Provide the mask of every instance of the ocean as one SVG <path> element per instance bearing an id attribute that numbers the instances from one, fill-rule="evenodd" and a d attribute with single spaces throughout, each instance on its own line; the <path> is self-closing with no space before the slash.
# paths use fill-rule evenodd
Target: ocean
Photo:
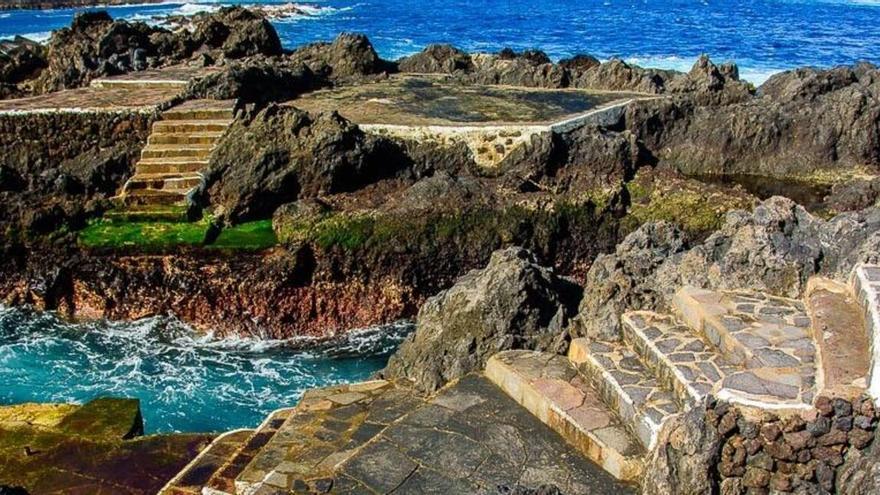
<path id="1" fill-rule="evenodd" d="M 272 410 L 295 405 L 305 390 L 337 383 L 363 381 L 384 366 L 388 357 L 412 326 L 406 323 L 353 331 L 345 340 L 307 350 L 292 345 L 306 343 L 235 338 L 219 338 L 196 332 L 173 318 L 153 317 L 131 322 L 73 322 L 62 319 L 50 312 L 0 306 L 0 405 L 27 402 L 85 402 L 100 396 L 140 398 L 146 433 L 175 432 L 210 432 L 257 426 Z"/>
<path id="2" fill-rule="evenodd" d="M 773 73 L 801 66 L 829 67 L 866 60 L 880 63 L 880 0 L 442 0 L 323 0 L 298 3 L 304 13 L 273 21 L 286 48 L 330 38 L 343 31 L 368 34 L 380 55 L 391 60 L 418 51 L 430 43 L 451 43 L 469 51 L 496 51 L 507 46 L 515 49 L 540 48 L 556 59 L 585 52 L 603 59 L 617 57 L 648 67 L 688 70 L 699 54 L 708 53 L 715 61 L 737 61 L 743 78 L 759 85 Z M 76 9 L 60 9 L 47 11 L 9 11 L 0 13 L 0 37 L 21 35 L 45 40 L 53 29 L 68 25 Z M 219 2 L 167 3 L 107 8 L 113 17 L 155 22 L 155 16 L 167 14 L 190 14 L 218 7 Z M 222 2 L 248 4 L 252 2 Z"/>

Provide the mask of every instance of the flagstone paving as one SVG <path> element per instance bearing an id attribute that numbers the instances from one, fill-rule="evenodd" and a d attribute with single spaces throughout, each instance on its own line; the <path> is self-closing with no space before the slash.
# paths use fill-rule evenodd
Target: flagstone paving
<path id="1" fill-rule="evenodd" d="M 685 286 L 674 296 L 674 304 L 689 326 L 696 329 L 732 363 L 742 370 L 723 376 L 719 397 L 726 399 L 738 399 L 740 403 L 751 403 L 759 407 L 786 410 L 809 409 L 816 394 L 816 347 L 812 336 L 811 321 L 803 302 L 754 292 L 740 291 L 709 291 Z"/>

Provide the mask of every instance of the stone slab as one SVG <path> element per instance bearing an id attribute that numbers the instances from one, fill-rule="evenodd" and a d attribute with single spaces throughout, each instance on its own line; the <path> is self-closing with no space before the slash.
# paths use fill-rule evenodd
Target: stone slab
<path id="1" fill-rule="evenodd" d="M 870 360 L 867 330 L 863 311 L 847 285 L 823 277 L 813 277 L 808 282 L 805 300 L 812 322 L 813 337 L 817 344 L 817 359 L 819 371 L 817 381 L 820 389 L 826 394 L 853 399 L 865 392 Z"/>
<path id="2" fill-rule="evenodd" d="M 583 380 L 579 373 L 563 356 L 527 351 L 507 351 L 494 356 L 487 362 L 486 377 L 498 386 L 514 400 L 555 431 L 587 457 L 617 478 L 626 481 L 636 480 L 641 474 L 644 449 L 620 422 L 616 415 L 606 406 L 597 390 Z"/>
<path id="3" fill-rule="evenodd" d="M 487 378 L 477 374 L 470 374 L 445 388 L 421 406 L 392 424 L 339 468 L 338 480 L 359 484 L 370 493 L 389 493 L 390 481 L 401 481 L 392 493 L 443 493 L 447 494 L 498 493 L 499 486 L 519 486 L 534 489 L 544 484 L 556 485 L 563 493 L 586 493 L 601 495 L 634 493 L 631 487 L 621 483 L 588 460 L 529 412 L 520 406 Z"/>

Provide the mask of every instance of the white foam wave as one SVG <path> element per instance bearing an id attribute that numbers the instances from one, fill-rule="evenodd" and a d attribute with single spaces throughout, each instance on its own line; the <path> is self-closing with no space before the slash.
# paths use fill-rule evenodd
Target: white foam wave
<path id="1" fill-rule="evenodd" d="M 657 56 L 637 56 L 624 57 L 624 60 L 628 63 L 638 65 L 642 67 L 669 70 L 675 70 L 681 72 L 688 72 L 697 60 L 698 56 L 688 57 L 675 55 Z M 748 65 L 739 65 L 740 78 L 757 86 L 762 84 L 773 75 L 786 70 L 782 68 L 760 67 L 755 67 Z"/>

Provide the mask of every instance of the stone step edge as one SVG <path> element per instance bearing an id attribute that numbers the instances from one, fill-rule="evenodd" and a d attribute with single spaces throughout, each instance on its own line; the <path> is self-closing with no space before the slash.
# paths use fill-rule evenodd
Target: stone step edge
<path id="1" fill-rule="evenodd" d="M 263 480 L 255 483 L 235 480 L 237 494 L 229 494 L 225 492 L 213 490 L 209 493 L 206 488 L 205 495 L 236 495 L 239 493 L 248 493 L 259 490 L 265 482 L 276 471 L 272 470 L 267 472 Z M 401 421 L 409 415 L 405 414 L 400 417 L 380 430 L 371 438 L 359 446 L 348 451 L 348 456 L 339 460 L 332 468 L 335 472 L 344 464 L 367 446 L 376 441 L 387 428 Z M 363 386 L 381 382 L 389 382 L 389 380 L 381 379 L 375 379 L 356 382 L 346 384 L 349 388 L 353 386 Z M 290 410 L 291 413 L 286 421 L 292 421 L 296 415 L 300 404 L 297 404 L 295 407 L 281 409 L 272 413 L 270 417 L 279 411 Z M 247 470 L 246 466 L 242 473 Z"/>
<path id="2" fill-rule="evenodd" d="M 195 457 L 186 465 L 157 492 L 157 495 L 165 495 L 167 491 L 175 485 L 193 468 L 206 456 L 209 455 L 210 451 L 224 441 L 228 437 L 238 433 L 250 431 L 252 433 L 257 430 L 246 428 L 241 428 L 224 432 L 216 437 Z"/>
<path id="3" fill-rule="evenodd" d="M 874 400 L 875 404 L 880 405 L 880 293 L 871 290 L 871 282 L 866 273 L 866 269 L 873 268 L 880 268 L 880 266 L 861 263 L 854 267 L 850 277 L 850 284 L 854 297 L 863 309 L 868 333 L 870 358 L 869 367 L 869 375 L 867 379 L 867 392 Z"/>
<path id="4" fill-rule="evenodd" d="M 654 373 L 656 378 L 664 385 L 672 389 L 679 399 L 699 402 L 705 398 L 703 394 L 692 386 L 692 382 L 686 378 L 673 362 L 669 360 L 667 354 L 659 349 L 638 327 L 632 320 L 633 316 L 639 315 L 662 316 L 658 313 L 647 311 L 632 311 L 624 313 L 621 317 L 621 326 L 624 339 L 642 360 Z M 647 356 L 640 352 L 643 348 L 649 351 L 654 355 Z M 674 383 L 670 383 L 669 377 L 674 378 Z M 660 366 L 666 369 L 661 371 Z"/>
<path id="5" fill-rule="evenodd" d="M 589 367 L 590 373 L 585 378 L 597 388 L 604 397 L 602 391 L 603 385 L 610 387 L 616 397 L 624 402 L 626 406 L 632 410 L 632 417 L 627 417 L 619 404 L 617 407 L 607 404 L 627 427 L 632 429 L 634 435 L 642 442 L 646 449 L 651 450 L 654 446 L 665 421 L 656 423 L 643 412 L 638 409 L 629 394 L 625 391 L 617 380 L 605 368 L 602 364 L 595 360 L 591 352 L 588 348 L 589 343 L 587 338 L 577 338 L 571 342 L 568 353 L 569 360 L 583 376 L 587 374 L 582 371 L 582 366 Z"/>
<path id="6" fill-rule="evenodd" d="M 644 468 L 644 457 L 627 457 L 612 449 L 593 433 L 583 429 L 563 410 L 555 404 L 549 402 L 512 368 L 493 355 L 487 362 L 484 373 L 487 378 L 500 388 L 515 401 L 573 445 L 587 457 L 620 481 L 634 482 L 641 478 Z M 511 381 L 515 380 L 523 395 L 517 394 Z"/>
<path id="7" fill-rule="evenodd" d="M 253 434 L 249 436 L 247 440 L 243 442 L 237 451 L 217 470 L 215 474 L 223 471 L 242 451 L 248 444 L 254 436 L 268 428 L 275 416 L 281 413 L 290 411 L 292 415 L 295 410 L 295 408 L 286 407 L 288 408 L 279 408 L 268 413 L 260 425 L 253 430 Z M 210 495 L 236 495 L 236 493 L 231 493 L 205 486 L 202 491 L 203 494 Z M 213 475 L 210 479 L 214 479 Z"/>
<path id="8" fill-rule="evenodd" d="M 692 292 L 704 290 L 694 287 L 684 286 L 673 295 L 672 304 L 678 315 L 688 326 L 696 331 L 713 345 L 715 349 L 729 359 L 732 364 L 745 367 L 751 359 L 755 359 L 753 353 L 737 340 L 728 334 L 718 316 L 722 314 L 727 314 L 727 310 L 705 312 L 706 307 L 692 295 Z M 713 339 L 713 333 L 717 338 Z"/>

